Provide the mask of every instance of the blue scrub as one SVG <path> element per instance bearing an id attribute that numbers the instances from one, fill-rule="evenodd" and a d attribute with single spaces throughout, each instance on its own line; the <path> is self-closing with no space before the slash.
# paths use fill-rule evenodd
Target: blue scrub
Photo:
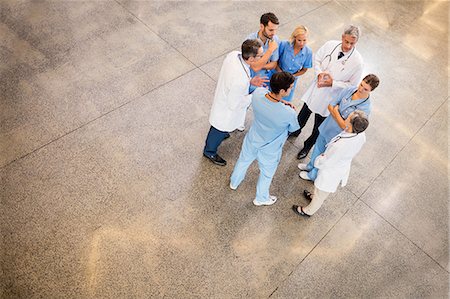
<path id="1" fill-rule="evenodd" d="M 312 155 L 307 167 L 312 170 L 308 171 L 308 175 L 313 181 L 317 176 L 318 169 L 314 167 L 314 160 L 320 155 L 325 152 L 326 146 L 335 136 L 342 132 L 342 129 L 330 114 L 319 127 L 319 136 L 315 144 Z M 340 93 L 338 97 L 331 101 L 330 105 L 333 106 L 339 105 L 339 111 L 343 119 L 346 119 L 354 110 L 362 110 L 368 117 L 371 111 L 371 104 L 369 99 L 352 100 L 351 97 L 358 88 L 353 86 L 343 89 Z"/>
<path id="2" fill-rule="evenodd" d="M 245 177 L 248 168 L 252 162 L 256 159 L 260 170 L 259 178 L 257 183 L 256 198 L 257 202 L 266 202 L 270 200 L 269 195 L 269 190 L 271 182 L 281 158 L 283 146 L 288 136 L 288 132 L 293 132 L 299 129 L 298 123 L 295 110 L 279 102 L 275 103 L 268 100 L 265 96 L 269 91 L 264 88 L 257 88 L 254 92 L 252 98 L 252 105 L 254 116 L 254 120 L 252 125 L 245 137 L 240 155 L 231 176 L 231 185 L 237 188 Z"/>
<path id="3" fill-rule="evenodd" d="M 312 68 L 312 57 L 313 53 L 310 47 L 305 45 L 296 56 L 294 53 L 294 49 L 293 44 L 288 41 L 282 41 L 279 46 L 279 57 L 278 64 L 282 71 L 288 72 L 293 74 L 304 68 Z M 282 98 L 285 100 L 291 102 L 293 98 L 296 85 L 297 85 L 298 77 L 295 77 L 294 85 L 291 92 L 289 96 Z"/>
<path id="4" fill-rule="evenodd" d="M 268 77 L 266 78 L 270 80 L 270 78 L 273 74 L 275 71 L 275 69 L 271 70 L 268 70 L 264 69 L 264 68 L 257 72 L 253 71 L 250 67 L 251 72 L 251 76 L 252 78 L 256 76 L 257 75 L 261 77 Z M 279 49 L 277 48 L 272 54 L 268 62 L 268 63 L 274 61 L 278 61 L 279 57 Z M 260 38 L 259 37 L 258 32 L 256 32 L 248 35 L 246 39 L 257 39 L 261 41 L 262 42 Z M 263 44 L 263 52 L 264 54 L 268 50 L 268 46 L 269 40 L 267 39 L 265 44 Z M 279 44 L 280 42 L 278 36 L 274 35 L 273 40 L 275 41 Z M 256 88 L 256 86 L 251 85 L 250 88 L 249 93 L 253 92 Z"/>

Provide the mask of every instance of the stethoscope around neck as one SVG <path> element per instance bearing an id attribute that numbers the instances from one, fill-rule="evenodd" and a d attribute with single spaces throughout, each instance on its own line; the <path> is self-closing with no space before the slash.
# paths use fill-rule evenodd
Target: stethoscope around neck
<path id="1" fill-rule="evenodd" d="M 328 68 L 331 62 L 332 56 L 332 55 L 338 47 L 342 45 L 342 41 L 341 43 L 337 44 L 331 52 L 324 57 L 324 62 L 327 57 L 328 57 L 328 63 L 326 68 L 324 69 L 328 69 Z M 349 59 L 352 55 L 355 49 L 355 47 L 353 47 L 352 50 L 347 58 L 341 62 L 344 67 L 345 65 L 345 64 Z"/>

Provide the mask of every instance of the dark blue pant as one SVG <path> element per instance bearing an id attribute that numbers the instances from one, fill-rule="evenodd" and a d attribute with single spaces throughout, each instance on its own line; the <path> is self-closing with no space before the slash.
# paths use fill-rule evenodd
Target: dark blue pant
<path id="1" fill-rule="evenodd" d="M 309 152 L 316 142 L 317 139 L 319 135 L 319 127 L 326 118 L 327 117 L 324 117 L 319 114 L 314 114 L 314 124 L 312 132 L 310 136 L 305 140 L 304 145 L 304 149 L 308 151 Z M 298 122 L 300 126 L 300 129 L 292 133 L 291 134 L 291 135 L 298 136 L 301 132 L 302 129 L 306 124 L 312 112 L 309 108 L 305 102 L 304 104 L 298 115 Z"/>
<path id="2" fill-rule="evenodd" d="M 224 139 L 228 136 L 229 136 L 229 133 L 218 130 L 212 126 L 211 126 L 207 136 L 203 153 L 208 156 L 211 157 L 215 156 L 217 154 L 217 150 L 220 145 Z"/>

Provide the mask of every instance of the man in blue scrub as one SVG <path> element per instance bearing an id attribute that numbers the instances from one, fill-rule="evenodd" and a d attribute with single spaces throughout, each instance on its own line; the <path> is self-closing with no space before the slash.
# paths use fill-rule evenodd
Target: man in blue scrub
<path id="1" fill-rule="evenodd" d="M 288 136 L 288 132 L 297 131 L 299 127 L 295 111 L 289 103 L 283 101 L 282 98 L 288 95 L 291 91 L 295 79 L 292 74 L 285 72 L 281 72 L 273 75 L 270 81 L 271 91 L 264 88 L 258 88 L 253 92 L 252 99 L 252 105 L 254 116 L 254 120 L 252 125 L 244 139 L 241 152 L 230 179 L 230 188 L 234 190 L 238 187 L 245 177 L 248 168 L 255 159 L 258 161 L 260 172 L 256 190 L 256 196 L 253 202 L 256 206 L 267 205 L 271 205 L 275 203 L 277 198 L 269 194 L 269 190 L 271 182 L 281 158 L 283 146 Z"/>
<path id="2" fill-rule="evenodd" d="M 319 135 L 314 147 L 311 159 L 308 164 L 301 163 L 297 165 L 301 171 L 299 175 L 302 179 L 315 181 L 317 175 L 318 169 L 314 167 L 314 160 L 320 155 L 325 152 L 327 144 L 337 135 L 345 129 L 345 121 L 352 112 L 356 110 L 362 110 L 368 117 L 371 111 L 370 94 L 379 84 L 379 78 L 373 74 L 369 74 L 363 79 L 358 87 L 355 86 L 346 88 L 341 91 L 338 97 L 331 101 L 328 107 L 330 114 L 319 127 Z"/>
<path id="3" fill-rule="evenodd" d="M 277 71 L 285 71 L 293 74 L 295 78 L 295 82 L 290 95 L 284 98 L 284 100 L 290 102 L 292 101 L 299 76 L 303 75 L 308 69 L 312 67 L 312 58 L 313 54 L 311 48 L 306 45 L 308 40 L 308 30 L 306 26 L 301 25 L 293 30 L 289 41 L 282 41 L 279 46 L 279 57 Z"/>
<path id="4" fill-rule="evenodd" d="M 263 52 L 265 55 L 268 50 L 271 43 L 279 44 L 279 39 L 276 33 L 278 29 L 279 21 L 277 17 L 273 13 L 269 12 L 262 15 L 260 19 L 260 27 L 259 31 L 249 34 L 246 39 L 257 39 L 261 41 L 263 45 Z M 276 49 L 270 54 L 270 58 L 267 60 L 265 56 L 259 61 L 257 61 L 250 63 L 251 69 L 251 76 L 253 77 L 257 75 L 262 78 L 267 77 L 269 80 L 271 76 L 275 71 L 279 57 L 278 49 Z M 250 88 L 250 92 L 254 92 L 252 91 L 257 87 L 251 84 Z"/>

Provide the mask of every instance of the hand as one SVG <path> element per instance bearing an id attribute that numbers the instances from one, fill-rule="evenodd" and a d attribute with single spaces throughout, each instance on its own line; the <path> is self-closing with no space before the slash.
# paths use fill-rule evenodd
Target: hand
<path id="1" fill-rule="evenodd" d="M 286 105 L 291 107 L 292 109 L 296 110 L 296 108 L 293 103 L 283 100 L 279 101 Z"/>
<path id="2" fill-rule="evenodd" d="M 319 88 L 323 87 L 327 87 L 332 86 L 332 80 L 333 80 L 330 74 L 328 73 L 320 73 L 318 74 L 317 83 L 317 87 Z"/>
<path id="3" fill-rule="evenodd" d="M 273 40 L 269 40 L 268 45 L 268 51 L 273 52 L 278 48 L 278 44 L 277 42 Z"/>
<path id="4" fill-rule="evenodd" d="M 340 114 L 339 109 L 339 105 L 337 105 L 333 107 L 333 109 L 335 112 Z"/>
<path id="5" fill-rule="evenodd" d="M 350 119 L 351 120 L 355 112 L 356 111 L 351 112 L 347 117 L 347 119 Z"/>
<path id="6" fill-rule="evenodd" d="M 327 74 L 325 82 L 326 86 L 331 87 L 333 83 L 333 76 L 332 78 L 331 74 Z"/>
<path id="7" fill-rule="evenodd" d="M 263 77 L 255 76 L 250 80 L 250 84 L 259 87 L 265 87 L 266 85 L 265 83 L 269 82 L 269 79 L 267 77 Z"/>

